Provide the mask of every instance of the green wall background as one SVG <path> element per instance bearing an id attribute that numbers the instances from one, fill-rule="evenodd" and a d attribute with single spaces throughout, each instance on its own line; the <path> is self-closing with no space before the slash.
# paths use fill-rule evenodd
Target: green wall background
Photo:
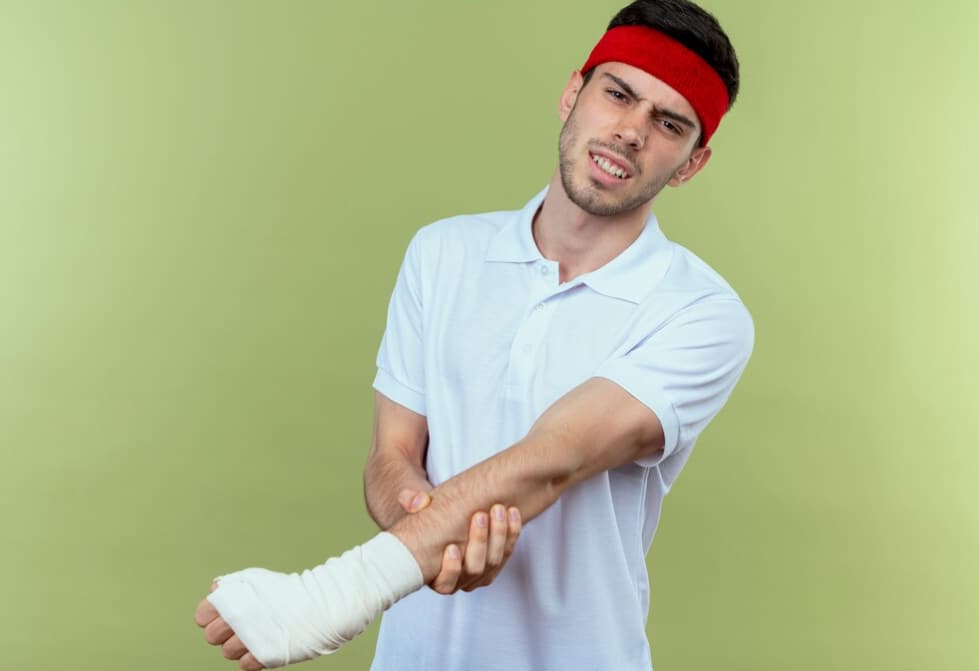
<path id="1" fill-rule="evenodd" d="M 333 3 L 301 2 L 0 2 L 0 637 L 5 667 L 17 669 L 230 669 L 193 626 L 190 614 L 215 574 L 251 565 L 297 570 L 366 538 L 372 528 L 360 502 L 360 472 L 368 443 L 373 363 L 387 300 L 405 244 L 418 226 L 451 213 L 519 207 L 549 178 L 555 159 L 558 93 L 620 3 L 515 2 Z M 959 670 L 979 667 L 973 636 L 979 623 L 978 411 L 979 407 L 979 237 L 977 5 L 973 2 L 713 0 L 703 3 L 721 19 L 740 52 L 744 83 L 740 100 L 716 138 L 712 166 L 687 187 L 664 195 L 656 209 L 668 235 L 699 252 L 737 287 L 757 321 L 756 354 L 727 409 L 706 432 L 669 502 L 650 560 L 654 595 L 649 627 L 657 670 Z M 373 632 L 310 668 L 365 669 L 372 653 Z"/>

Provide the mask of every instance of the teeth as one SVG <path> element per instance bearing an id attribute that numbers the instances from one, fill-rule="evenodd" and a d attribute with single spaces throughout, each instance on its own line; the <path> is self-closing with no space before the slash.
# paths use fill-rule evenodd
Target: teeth
<path id="1" fill-rule="evenodd" d="M 602 170 L 611 175 L 623 179 L 629 176 L 627 172 L 619 168 L 603 157 L 602 157 L 593 154 L 592 159 Z"/>

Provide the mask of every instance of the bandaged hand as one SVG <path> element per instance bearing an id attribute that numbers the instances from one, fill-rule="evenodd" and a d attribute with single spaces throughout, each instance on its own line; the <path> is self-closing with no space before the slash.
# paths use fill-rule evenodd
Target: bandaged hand
<path id="1" fill-rule="evenodd" d="M 242 669 L 274 668 L 332 653 L 362 631 L 393 603 L 423 586 L 424 579 L 416 561 L 406 546 L 390 533 L 382 532 L 366 543 L 301 574 L 282 574 L 254 567 L 218 578 L 216 588 L 198 608 L 195 620 L 212 644 L 225 635 L 222 645 L 226 658 L 240 658 Z"/>

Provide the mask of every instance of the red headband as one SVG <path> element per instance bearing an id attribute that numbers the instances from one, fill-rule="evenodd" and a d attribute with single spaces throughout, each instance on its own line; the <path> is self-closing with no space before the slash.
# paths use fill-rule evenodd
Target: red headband
<path id="1" fill-rule="evenodd" d="M 639 68 L 667 84 L 682 95 L 695 110 L 702 126 L 702 137 L 701 146 L 706 146 L 728 108 L 729 100 L 726 87 L 718 74 L 698 55 L 667 35 L 644 26 L 629 25 L 612 28 L 606 32 L 592 51 L 581 71 L 585 73 L 601 63 L 620 62 Z"/>

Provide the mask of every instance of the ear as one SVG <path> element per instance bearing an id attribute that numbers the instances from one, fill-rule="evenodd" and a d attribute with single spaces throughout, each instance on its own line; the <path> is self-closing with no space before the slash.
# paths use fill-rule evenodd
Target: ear
<path id="1" fill-rule="evenodd" d="M 562 122 L 567 121 L 576 102 L 579 93 L 583 84 L 583 77 L 579 70 L 575 70 L 572 74 L 561 96 L 559 103 L 559 116 Z"/>
<path id="2" fill-rule="evenodd" d="M 708 146 L 695 149 L 686 162 L 677 169 L 668 183 L 671 187 L 677 187 L 693 178 L 696 174 L 706 166 L 712 154 L 712 149 Z"/>

